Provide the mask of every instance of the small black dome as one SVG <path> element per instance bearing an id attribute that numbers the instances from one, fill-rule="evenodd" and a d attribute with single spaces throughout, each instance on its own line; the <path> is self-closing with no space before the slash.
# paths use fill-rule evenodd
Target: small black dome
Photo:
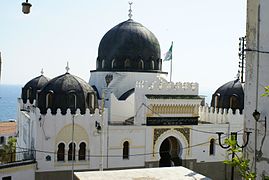
<path id="1" fill-rule="evenodd" d="M 241 113 L 244 108 L 244 92 L 243 87 L 239 79 L 235 79 L 237 80 L 231 81 L 223 85 L 219 88 L 216 91 L 212 96 L 211 105 L 212 107 L 221 108 L 226 108 L 226 109 L 230 108 L 234 111 L 237 109 L 239 109 Z"/>
<path id="2" fill-rule="evenodd" d="M 36 77 L 28 82 L 22 89 L 21 97 L 23 101 L 23 103 L 26 103 L 28 99 L 31 102 L 29 103 L 34 103 L 32 102 L 36 99 L 36 95 L 37 91 L 41 89 L 49 80 L 50 79 L 44 76 L 45 75 L 41 75 L 37 77 Z"/>
<path id="3" fill-rule="evenodd" d="M 141 24 L 130 19 L 123 22 L 114 27 L 105 34 L 102 39 L 99 45 L 97 62 L 96 63 L 96 69 L 102 71 L 161 71 L 160 46 L 158 41 L 154 34 Z"/>
<path id="4" fill-rule="evenodd" d="M 51 110 L 52 114 L 56 114 L 58 108 L 61 109 L 61 114 L 66 114 L 67 109 L 70 108 L 73 115 L 75 113 L 76 109 L 80 109 L 81 114 L 85 114 L 86 108 L 89 108 L 92 114 L 97 106 L 97 101 L 96 94 L 92 87 L 86 82 L 80 78 L 75 76 L 68 73 L 64 74 L 59 76 L 49 81 L 41 90 L 38 95 L 38 106 L 42 114 L 46 114 L 48 108 L 52 109 Z"/>

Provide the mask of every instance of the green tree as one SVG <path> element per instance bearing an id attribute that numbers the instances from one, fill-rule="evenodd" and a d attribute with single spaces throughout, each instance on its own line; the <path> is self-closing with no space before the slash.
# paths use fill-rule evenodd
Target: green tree
<path id="1" fill-rule="evenodd" d="M 16 149 L 16 138 L 14 137 L 9 137 L 8 139 L 8 143 L 4 145 L 2 150 L 0 151 L 0 155 L 1 159 L 0 157 L 2 163 L 6 163 L 15 161 Z"/>
<path id="2" fill-rule="evenodd" d="M 232 166 L 236 168 L 239 172 L 242 177 L 247 180 L 254 180 L 256 176 L 256 174 L 250 171 L 249 164 L 250 161 L 249 160 L 244 158 L 242 153 L 242 149 L 241 148 L 237 146 L 237 141 L 232 137 L 225 139 L 225 144 L 229 146 L 228 150 L 227 150 L 229 155 L 230 155 L 234 154 L 234 158 L 227 160 L 224 161 L 224 163 Z"/>

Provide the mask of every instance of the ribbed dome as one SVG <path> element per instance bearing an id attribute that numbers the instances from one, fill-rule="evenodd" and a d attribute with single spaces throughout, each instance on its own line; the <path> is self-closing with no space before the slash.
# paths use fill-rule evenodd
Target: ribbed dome
<path id="1" fill-rule="evenodd" d="M 41 89 L 49 80 L 50 79 L 44 76 L 45 75 L 41 75 L 37 77 L 36 77 L 28 82 L 22 89 L 21 97 L 23 101 L 23 103 L 26 103 L 28 99 L 31 102 L 29 103 L 34 103 L 32 102 L 36 99 L 36 95 L 37 91 Z"/>
<path id="2" fill-rule="evenodd" d="M 51 110 L 52 114 L 56 114 L 58 108 L 61 109 L 61 114 L 66 114 L 66 110 L 69 108 L 71 109 L 71 113 L 75 113 L 76 109 L 80 109 L 81 114 L 85 114 L 86 108 L 89 108 L 92 114 L 97 106 L 97 100 L 95 92 L 89 84 L 80 78 L 75 76 L 68 73 L 66 73 L 53 79 L 48 82 L 42 89 L 38 95 L 38 106 L 42 114 L 46 114 L 48 108 L 52 109 Z"/>
<path id="3" fill-rule="evenodd" d="M 213 107 L 220 108 L 224 108 L 228 109 L 229 108 L 234 109 L 232 110 L 239 109 L 241 112 L 244 108 L 244 92 L 243 87 L 239 79 L 236 79 L 236 80 L 228 82 L 217 89 L 215 93 L 212 95 L 211 106 Z"/>
<path id="4" fill-rule="evenodd" d="M 105 34 L 101 41 L 99 45 L 97 62 L 96 67 L 97 70 L 108 71 L 161 71 L 160 47 L 159 43 L 157 39 L 154 34 L 141 24 L 130 19 L 123 22 L 114 27 Z"/>

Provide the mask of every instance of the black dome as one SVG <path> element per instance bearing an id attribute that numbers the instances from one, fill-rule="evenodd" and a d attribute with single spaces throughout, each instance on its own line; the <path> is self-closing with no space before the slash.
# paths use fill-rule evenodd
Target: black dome
<path id="1" fill-rule="evenodd" d="M 230 108 L 234 111 L 237 109 L 239 109 L 241 113 L 244 108 L 244 92 L 243 87 L 239 79 L 235 79 L 237 80 L 231 81 L 223 85 L 219 88 L 216 91 L 212 96 L 211 105 L 212 107 L 221 108 L 226 108 L 226 109 Z"/>
<path id="2" fill-rule="evenodd" d="M 46 114 L 48 108 L 52 109 L 51 110 L 52 114 L 56 114 L 58 108 L 61 109 L 61 114 L 66 114 L 66 110 L 69 108 L 71 109 L 71 113 L 75 113 L 76 109 L 80 109 L 81 114 L 85 114 L 86 108 L 89 108 L 92 114 L 97 106 L 97 100 L 95 92 L 89 84 L 80 78 L 75 76 L 68 73 L 66 73 L 53 79 L 48 82 L 41 90 L 38 95 L 38 106 L 42 114 Z"/>
<path id="3" fill-rule="evenodd" d="M 23 101 L 23 103 L 26 103 L 28 99 L 31 102 L 29 103 L 34 103 L 32 102 L 36 99 L 36 95 L 37 91 L 41 89 L 49 80 L 50 79 L 44 76 L 45 75 L 41 75 L 37 77 L 36 77 L 28 82 L 22 89 L 21 97 Z"/>
<path id="4" fill-rule="evenodd" d="M 157 39 L 154 34 L 141 24 L 130 19 L 123 22 L 114 27 L 105 34 L 102 39 L 99 45 L 97 62 L 96 63 L 96 69 L 103 71 L 161 71 L 160 47 L 159 43 Z"/>

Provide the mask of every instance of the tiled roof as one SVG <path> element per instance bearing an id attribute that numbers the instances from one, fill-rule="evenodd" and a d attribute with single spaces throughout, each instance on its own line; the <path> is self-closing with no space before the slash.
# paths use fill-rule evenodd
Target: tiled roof
<path id="1" fill-rule="evenodd" d="M 11 135 L 16 133 L 16 122 L 0 122 L 0 135 Z"/>

